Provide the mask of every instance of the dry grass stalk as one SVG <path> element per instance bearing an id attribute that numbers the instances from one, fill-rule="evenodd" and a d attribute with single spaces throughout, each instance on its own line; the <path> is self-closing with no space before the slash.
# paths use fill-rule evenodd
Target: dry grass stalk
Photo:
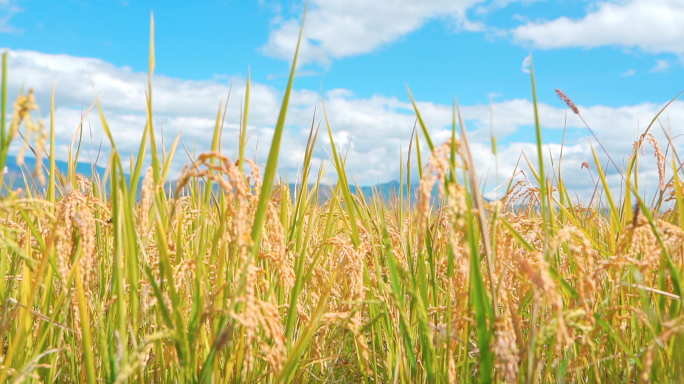
<path id="1" fill-rule="evenodd" d="M 575 104 L 573 102 L 564 92 L 559 89 L 554 90 L 558 96 L 573 112 L 574 113 L 579 115 L 579 111 Z"/>

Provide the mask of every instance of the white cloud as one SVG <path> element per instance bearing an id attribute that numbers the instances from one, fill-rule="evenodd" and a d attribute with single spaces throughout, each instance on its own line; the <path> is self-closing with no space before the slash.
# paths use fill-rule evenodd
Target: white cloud
<path id="1" fill-rule="evenodd" d="M 532 56 L 528 55 L 523 60 L 521 69 L 523 73 L 530 74 L 531 72 L 530 68 L 532 60 Z"/>
<path id="2" fill-rule="evenodd" d="M 372 52 L 379 47 L 397 40 L 403 36 L 418 29 L 429 20 L 439 17 L 446 17 L 456 22 L 458 28 L 466 30 L 480 30 L 485 27 L 480 23 L 469 22 L 466 18 L 466 10 L 485 0 L 424 0 L 420 1 L 406 0 L 311 0 L 305 26 L 300 58 L 302 64 L 313 62 L 326 65 L 333 59 Z M 275 30 L 271 32 L 268 43 L 263 47 L 264 52 L 271 56 L 288 60 L 292 59 L 300 29 L 300 21 L 296 19 L 281 20 L 277 16 Z"/>
<path id="3" fill-rule="evenodd" d="M 636 70 L 632 69 L 631 69 L 622 73 L 623 78 L 624 77 L 628 77 L 632 76 L 636 74 Z"/>
<path id="4" fill-rule="evenodd" d="M 546 1 L 544 0 L 493 0 L 486 4 L 479 5 L 475 8 L 474 12 L 479 15 L 484 14 L 490 13 L 504 8 L 513 3 L 521 3 L 524 5 L 529 5 L 536 2 L 541 1 Z"/>
<path id="5" fill-rule="evenodd" d="M 22 10 L 18 7 L 13 0 L 0 0 L 0 33 L 21 33 L 22 30 L 12 26 L 10 22 L 13 16 Z"/>
<path id="6" fill-rule="evenodd" d="M 588 48 L 611 45 L 627 47 L 637 47 L 652 53 L 668 52 L 680 54 L 684 53 L 684 3 L 680 0 L 612 0 L 592 3 L 587 14 L 582 19 L 573 19 L 562 17 L 552 20 L 543 20 L 531 22 L 513 29 L 511 33 L 517 42 L 530 43 L 536 47 L 543 49 L 574 47 L 584 47 Z"/>
<path id="7" fill-rule="evenodd" d="M 10 95 L 14 97 L 22 86 L 34 88 L 45 119 L 52 81 L 56 90 L 56 133 L 58 158 L 64 159 L 81 116 L 81 105 L 87 107 L 93 102 L 93 93 L 88 76 L 89 71 L 98 92 L 105 91 L 101 99 L 108 122 L 123 158 L 136 153 L 146 120 L 145 101 L 146 74 L 95 59 L 24 51 L 10 51 L 9 76 Z M 336 143 L 344 149 L 351 138 L 346 170 L 363 185 L 398 178 L 401 147 L 405 158 L 415 118 L 411 104 L 394 97 L 376 96 L 360 99 L 347 89 L 336 89 L 325 92 L 326 108 Z M 198 153 L 208 150 L 219 103 L 228 95 L 229 87 L 216 80 L 196 81 L 154 76 L 154 121 L 158 134 L 163 126 L 166 145 L 171 143 L 183 128 L 182 142 L 188 150 Z M 602 106 L 577 106 L 618 164 L 630 153 L 632 143 L 662 105 L 653 103 L 615 108 Z M 493 131 L 499 140 L 499 180 L 503 181 L 511 175 L 522 148 L 535 163 L 535 144 L 515 141 L 514 133 L 532 128 L 534 119 L 532 102 L 522 98 L 494 103 Z M 566 182 L 584 196 L 589 187 L 585 171 L 580 170 L 581 163 L 593 159 L 587 139 L 588 134 L 581 121 L 559 103 L 555 105 L 539 104 L 539 113 L 546 135 L 567 125 L 573 134 L 568 135 L 563 162 Z M 315 106 L 320 101 L 318 92 L 297 88 L 292 94 L 279 162 L 280 173 L 293 180 L 301 163 Z M 249 128 L 251 134 L 247 154 L 262 162 L 266 160 L 282 97 L 282 92 L 259 83 L 252 83 Z M 461 111 L 466 120 L 478 171 L 482 177 L 489 174 L 488 187 L 495 186 L 494 163 L 489 144 L 490 104 L 461 106 Z M 416 95 L 421 112 L 436 144 L 450 138 L 451 106 L 421 100 L 421 95 Z M 231 156 L 235 155 L 240 112 L 239 105 L 244 93 L 244 80 L 237 78 L 234 84 L 221 148 Z M 109 147 L 97 115 L 93 112 L 86 121 L 84 162 L 93 158 L 102 139 L 104 154 L 100 156 L 100 164 L 105 165 Z M 671 124 L 673 137 L 684 132 L 684 102 L 675 102 L 662 118 Z M 328 160 L 329 140 L 323 131 L 313 157 L 315 164 Z M 189 160 L 181 147 L 176 154 L 173 170 L 175 176 Z M 646 173 L 656 171 L 655 162 L 651 159 L 640 162 L 640 170 Z M 665 148 L 667 142 L 657 124 L 652 131 Z M 544 153 L 559 153 L 558 143 L 545 144 Z M 324 123 L 319 103 L 315 124 Z M 620 181 L 612 174 L 613 182 Z M 93 133 L 91 146 L 90 129 Z"/>
<path id="8" fill-rule="evenodd" d="M 666 60 L 657 60 L 656 63 L 655 67 L 650 70 L 650 72 L 663 72 L 670 68 L 671 67 L 670 63 Z"/>

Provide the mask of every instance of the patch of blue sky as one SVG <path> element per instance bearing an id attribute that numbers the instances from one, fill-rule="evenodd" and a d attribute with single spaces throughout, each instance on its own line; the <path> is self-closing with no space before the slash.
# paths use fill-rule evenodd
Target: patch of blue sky
<path id="1" fill-rule="evenodd" d="M 287 67 L 287 63 L 281 63 L 265 56 L 256 49 L 268 39 L 270 22 L 274 14 L 270 9 L 252 1 L 206 1 L 190 2 L 177 0 L 155 1 L 122 1 L 118 0 L 98 1 L 50 1 L 28 0 L 18 4 L 22 10 L 14 15 L 10 22 L 20 32 L 2 35 L 3 45 L 16 49 L 24 49 L 57 54 L 99 58 L 119 66 L 129 66 L 136 71 L 147 71 L 148 61 L 150 21 L 150 11 L 154 12 L 156 28 L 156 47 L 157 73 L 173 77 L 195 80 L 211 79 L 216 75 L 247 74 L 248 66 L 252 66 L 255 76 L 264 78 L 279 67 Z"/>
<path id="2" fill-rule="evenodd" d="M 453 20 L 447 17 L 433 19 L 415 31 L 377 48 L 371 53 L 335 59 L 326 68 L 315 64 L 304 67 L 296 87 L 308 89 L 350 88 L 358 98 L 378 95 L 395 96 L 404 101 L 408 100 L 404 85 L 408 83 L 417 97 L 448 105 L 455 96 L 463 104 L 488 103 L 492 94 L 504 99 L 530 98 L 529 80 L 520 69 L 523 58 L 532 51 L 536 65 L 539 100 L 548 103 L 556 103 L 553 88 L 561 88 L 580 105 L 622 106 L 648 101 L 663 102 L 680 91 L 681 85 L 671 79 L 682 71 L 680 62 L 674 54 L 645 54 L 640 50 L 621 47 L 541 49 L 514 43 L 506 30 L 524 24 L 525 20 L 554 19 L 558 17 L 580 18 L 592 7 L 584 1 L 512 2 L 501 8 L 494 1 L 470 10 L 467 15 L 472 21 L 485 23 L 490 31 L 480 32 L 457 31 Z M 157 73 L 185 79 L 199 80 L 216 78 L 224 81 L 234 76 L 245 77 L 249 66 L 254 80 L 281 88 L 285 85 L 289 62 L 264 55 L 261 48 L 268 40 L 274 17 L 297 17 L 302 8 L 298 3 L 285 2 L 276 13 L 274 3 L 239 1 L 204 1 L 191 3 L 183 1 L 49 1 L 27 0 L 19 3 L 22 11 L 14 15 L 11 22 L 22 32 L 2 35 L 5 45 L 15 48 L 99 58 L 119 66 L 130 66 L 136 71 L 145 71 L 147 67 L 149 12 L 155 10 Z M 662 71 L 652 72 L 659 60 L 669 63 Z"/>
<path id="3" fill-rule="evenodd" d="M 380 48 L 374 53 L 345 58 L 335 61 L 324 75 L 298 79 L 299 86 L 315 88 L 321 81 L 326 89 L 342 87 L 352 89 L 359 97 L 369 97 L 375 94 L 396 96 L 403 100 L 408 100 L 404 84 L 408 83 L 416 97 L 448 105 L 455 96 L 462 104 L 489 103 L 490 94 L 496 95 L 495 100 L 531 97 L 530 78 L 521 71 L 522 60 L 531 52 L 534 59 L 539 101 L 560 106 L 553 89 L 561 88 L 581 105 L 619 106 L 637 104 L 644 101 L 662 102 L 667 101 L 681 90 L 681 83 L 672 80 L 675 72 L 681 74 L 681 68 L 676 61 L 668 72 L 650 72 L 658 59 L 675 61 L 670 54 L 648 55 L 638 52 L 624 52 L 622 48 L 604 47 L 591 49 L 577 48 L 542 50 L 512 44 L 507 37 L 490 38 L 479 32 L 464 32 L 456 33 L 445 30 L 443 21 L 435 20 L 413 33 L 392 44 Z M 635 70 L 634 76 L 624 76 L 629 70 Z"/>

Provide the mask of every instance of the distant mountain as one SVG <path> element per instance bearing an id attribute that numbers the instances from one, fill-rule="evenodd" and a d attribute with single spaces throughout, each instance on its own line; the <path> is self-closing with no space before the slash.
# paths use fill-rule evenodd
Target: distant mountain
<path id="1" fill-rule="evenodd" d="M 24 182 L 23 177 L 26 176 L 29 181 L 33 174 L 36 164 L 36 159 L 33 157 L 25 157 L 23 166 L 18 165 L 15 156 L 8 156 L 6 166 L 6 173 L 3 174 L 4 181 L 10 189 L 15 190 L 18 188 L 24 188 Z M 76 164 L 76 173 L 81 174 L 90 179 L 95 174 L 99 175 L 101 180 L 104 176 L 106 172 L 106 167 L 97 166 L 93 167 L 90 163 L 80 162 Z M 68 162 L 56 160 L 55 165 L 61 174 L 67 175 L 69 167 Z M 47 179 L 50 165 L 49 159 L 43 159 L 43 170 Z M 4 187 L 0 195 L 6 195 L 6 190 Z M 37 185 L 39 189 L 47 188 L 47 185 L 41 186 Z M 130 175 L 124 175 L 127 181 L 130 180 Z"/>
<path id="2" fill-rule="evenodd" d="M 385 201 L 390 201 L 399 196 L 399 190 L 401 186 L 397 180 L 371 186 L 360 186 L 358 190 L 355 185 L 350 185 L 351 192 L 357 195 L 360 191 L 367 200 L 371 199 L 374 195 L 378 195 Z M 4 174 L 5 182 L 13 180 L 16 187 L 18 182 L 23 184 L 22 168 L 27 177 L 31 175 L 35 167 L 36 159 L 32 157 L 26 157 L 23 166 L 18 165 L 14 156 L 8 156 L 6 167 L 8 172 Z M 100 166 L 94 167 L 90 163 L 80 162 L 76 164 L 76 172 L 90 178 L 95 172 L 102 178 L 105 173 L 105 168 Z M 335 187 L 334 185 L 319 185 L 319 202 L 323 202 L 328 199 Z M 55 163 L 60 172 L 64 174 L 68 172 L 68 162 L 58 160 Z M 411 201 L 415 201 L 419 184 L 410 184 L 411 197 Z M 295 199 L 295 191 L 299 189 L 299 185 L 293 183 L 289 184 L 291 197 Z M 175 180 L 167 182 L 165 189 L 174 188 L 176 184 Z M 43 164 L 47 173 L 49 166 L 49 159 L 44 159 Z M 433 196 L 437 196 L 438 192 L 436 185 L 433 191 Z M 406 195 L 407 185 L 403 184 L 403 194 Z M 126 174 L 126 179 L 130 180 L 130 175 Z M 213 188 L 218 188 L 215 183 Z M 314 186 L 309 185 L 309 190 Z M 141 175 L 141 183 L 144 175 Z"/>
<path id="3" fill-rule="evenodd" d="M 31 172 L 35 169 L 36 161 L 35 157 L 25 157 L 23 166 L 19 167 L 15 156 L 8 156 L 6 164 L 7 170 L 6 176 L 10 177 L 21 178 L 22 176 L 22 168 Z M 94 171 L 101 176 L 103 176 L 105 172 L 105 167 L 93 167 L 90 163 L 79 162 L 76 166 L 76 173 L 80 173 L 87 177 L 90 177 Z M 66 174 L 68 171 L 68 162 L 56 160 L 55 163 L 60 172 Z M 49 159 L 43 159 L 43 166 L 45 167 L 46 175 L 50 165 Z"/>
<path id="4" fill-rule="evenodd" d="M 378 184 L 371 186 L 361 186 L 357 189 L 356 185 L 350 185 L 351 194 L 359 195 L 359 191 L 368 201 L 376 195 L 385 201 L 390 201 L 399 197 L 401 185 L 399 181 L 391 181 L 386 183 Z M 319 188 L 318 198 L 320 202 L 326 201 L 332 193 L 336 186 L 334 185 L 320 185 Z M 416 200 L 416 195 L 419 185 L 417 184 L 410 184 L 410 198 L 412 202 Z M 294 194 L 296 190 L 298 191 L 300 186 L 292 183 L 289 185 L 291 197 L 295 198 Z M 406 183 L 403 186 L 403 192 L 404 198 L 406 198 L 407 188 Z M 437 196 L 438 191 L 436 186 L 433 191 L 434 196 Z M 313 189 L 313 185 L 309 185 L 309 190 Z"/>

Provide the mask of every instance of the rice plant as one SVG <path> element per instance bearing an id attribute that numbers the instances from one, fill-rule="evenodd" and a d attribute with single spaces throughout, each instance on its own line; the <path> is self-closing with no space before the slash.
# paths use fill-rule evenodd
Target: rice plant
<path id="1" fill-rule="evenodd" d="M 23 130 L 23 151 L 34 151 L 38 167 L 18 180 L 0 179 L 0 382 L 19 383 L 301 383 L 566 383 L 682 382 L 684 362 L 682 302 L 682 269 L 684 253 L 684 199 L 678 154 L 667 160 L 649 128 L 636 141 L 626 170 L 608 163 L 622 178 L 620 193 L 609 187 L 597 152 L 593 152 L 601 196 L 585 206 L 572 200 L 558 164 L 547 174 L 542 149 L 541 123 L 537 115 L 534 74 L 531 70 L 531 88 L 535 106 L 538 164 L 527 163 L 535 177 L 531 181 L 510 182 L 501 199 L 487 202 L 482 196 L 464 122 L 455 104 L 451 140 L 435 144 L 414 102 L 419 129 L 412 141 L 420 169 L 412 171 L 408 160 L 405 179 L 392 200 L 355 193 L 323 107 L 324 129 L 311 128 L 297 189 L 277 180 L 276 168 L 296 66 L 296 53 L 266 164 L 258 164 L 243 156 L 250 100 L 248 84 L 237 160 L 219 150 L 224 109 L 218 110 L 211 151 L 197 156 L 174 181 L 168 178 L 179 140 L 167 151 L 159 145 L 153 115 L 154 36 L 152 32 L 147 103 L 148 118 L 137 158 L 129 172 L 124 168 L 105 115 L 97 98 L 90 113 L 101 121 L 111 149 L 105 174 L 88 177 L 75 173 L 79 150 L 73 146 L 66 174 L 55 167 L 54 96 L 48 128 L 36 116 L 37 105 L 30 89 L 11 105 L 7 93 L 7 52 L 3 55 L 0 135 L 0 169 L 4 169 L 11 144 Z M 655 147 L 661 182 L 653 203 L 645 202 L 638 183 L 638 155 L 644 144 Z M 321 199 L 324 172 L 312 172 L 311 158 L 320 133 L 330 138 L 331 164 L 339 178 L 326 200 Z M 419 189 L 410 188 L 411 171 L 420 175 Z M 573 113 L 582 115 L 567 96 L 558 91 Z M 421 153 L 419 137 L 428 145 Z M 664 179 L 669 166 L 673 180 Z"/>

